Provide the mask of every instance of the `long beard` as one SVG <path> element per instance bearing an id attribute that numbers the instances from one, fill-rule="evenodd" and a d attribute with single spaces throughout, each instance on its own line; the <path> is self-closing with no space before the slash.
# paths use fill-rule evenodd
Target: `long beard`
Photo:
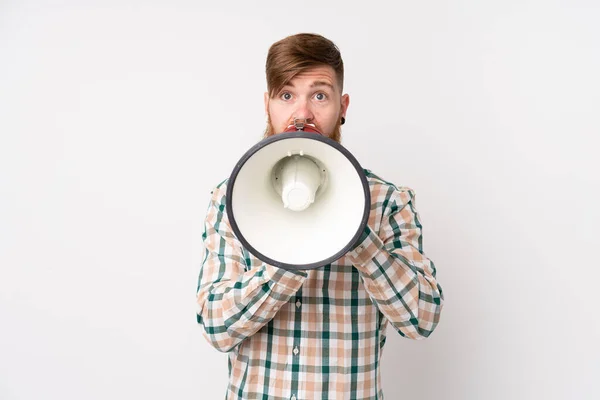
<path id="1" fill-rule="evenodd" d="M 337 142 L 341 144 L 341 121 L 339 117 L 332 133 L 328 135 L 324 133 L 324 135 Z M 277 132 L 272 125 L 270 115 L 269 113 L 269 121 L 265 129 L 263 139 L 273 135 L 282 132 Z"/>

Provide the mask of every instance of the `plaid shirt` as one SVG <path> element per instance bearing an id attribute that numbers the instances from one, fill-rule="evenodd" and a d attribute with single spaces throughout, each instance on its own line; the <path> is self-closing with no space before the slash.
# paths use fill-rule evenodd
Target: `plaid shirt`
<path id="1" fill-rule="evenodd" d="M 266 264 L 249 253 L 234 236 L 225 211 L 226 180 L 214 189 L 205 222 L 204 243 L 205 255 L 199 277 L 197 297 L 199 322 L 203 327 L 203 335 L 219 351 L 228 352 L 229 382 L 226 399 L 312 400 L 317 399 L 383 399 L 379 368 L 388 322 L 403 336 L 413 339 L 423 339 L 430 335 L 438 323 L 443 303 L 442 289 L 436 280 L 436 267 L 425 255 L 422 248 L 422 230 L 415 204 L 415 194 L 410 188 L 399 188 L 366 171 L 370 188 L 372 205 L 367 228 L 361 237 L 361 244 L 331 265 L 304 271 L 290 271 Z"/>

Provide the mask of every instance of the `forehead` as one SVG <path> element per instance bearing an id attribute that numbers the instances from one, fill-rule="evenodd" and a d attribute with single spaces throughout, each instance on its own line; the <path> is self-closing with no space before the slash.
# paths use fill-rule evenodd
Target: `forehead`
<path id="1" fill-rule="evenodd" d="M 329 66 L 321 66 L 308 69 L 300 73 L 290 80 L 287 86 L 305 86 L 307 87 L 319 85 L 324 85 L 331 86 L 335 90 L 339 89 L 336 77 L 336 74 L 333 68 Z"/>

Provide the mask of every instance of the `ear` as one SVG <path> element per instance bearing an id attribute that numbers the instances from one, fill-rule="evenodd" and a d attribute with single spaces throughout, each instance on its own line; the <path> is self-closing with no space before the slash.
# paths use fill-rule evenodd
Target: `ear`
<path id="1" fill-rule="evenodd" d="M 341 98 L 341 102 L 340 117 L 345 117 L 346 115 L 347 109 L 349 105 L 350 99 L 348 94 L 344 94 Z"/>
<path id="2" fill-rule="evenodd" d="M 269 96 L 268 92 L 265 92 L 264 95 L 264 99 L 265 115 L 268 115 L 269 97 Z"/>

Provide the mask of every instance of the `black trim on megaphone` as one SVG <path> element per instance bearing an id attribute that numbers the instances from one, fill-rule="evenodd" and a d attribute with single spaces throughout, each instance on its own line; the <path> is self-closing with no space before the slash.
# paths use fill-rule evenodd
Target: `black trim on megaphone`
<path id="1" fill-rule="evenodd" d="M 227 185 L 226 196 L 226 211 L 232 228 L 236 236 L 247 250 L 259 259 L 264 262 L 271 265 L 290 270 L 304 270 L 318 268 L 334 262 L 343 256 L 357 245 L 367 225 L 371 206 L 371 200 L 370 191 L 366 175 L 362 167 L 353 155 L 344 147 L 339 143 L 327 137 L 318 134 L 299 131 L 276 134 L 262 140 L 248 150 L 240 159 L 236 164 L 231 174 Z M 232 195 L 237 176 L 244 165 L 255 153 L 264 147 L 279 140 L 289 139 L 292 138 L 298 138 L 315 140 L 320 141 L 333 147 L 343 154 L 354 167 L 360 178 L 363 188 L 365 199 L 365 205 L 362 219 L 358 229 L 353 237 L 347 245 L 339 252 L 323 260 L 309 264 L 295 265 L 277 261 L 270 258 L 258 251 L 252 246 L 247 241 L 237 225 L 232 206 Z"/>

